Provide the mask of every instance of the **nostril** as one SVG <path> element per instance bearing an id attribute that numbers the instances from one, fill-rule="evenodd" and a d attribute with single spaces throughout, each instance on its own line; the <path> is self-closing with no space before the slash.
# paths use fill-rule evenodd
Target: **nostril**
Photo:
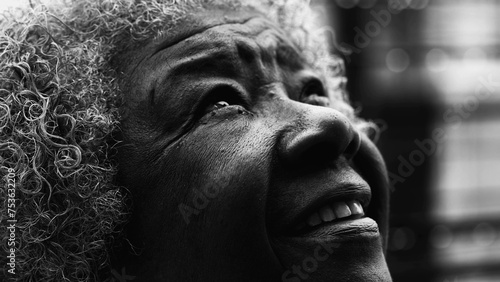
<path id="1" fill-rule="evenodd" d="M 341 155 L 345 155 L 346 158 L 350 160 L 356 153 L 359 147 L 360 143 L 358 134 L 353 131 L 349 130 L 342 132 L 328 131 L 306 130 L 296 134 L 290 133 L 284 138 L 282 147 L 280 151 L 286 163 L 293 165 L 298 165 L 302 167 L 307 166 L 315 167 L 320 166 L 336 161 Z"/>
<path id="2" fill-rule="evenodd" d="M 279 152 L 282 159 L 286 165 L 299 167 L 302 169 L 328 165 L 337 161 L 342 156 L 349 160 L 355 156 L 360 146 L 360 136 L 347 118 L 336 113 L 328 111 L 317 114 L 305 122 L 299 123 L 301 127 L 290 128 L 282 133 L 279 148 Z"/>
<path id="3" fill-rule="evenodd" d="M 288 132 L 284 137 L 282 141 L 281 154 L 286 163 L 292 164 L 307 165 L 320 162 L 319 160 L 327 158 L 334 159 L 342 152 L 335 152 L 339 150 L 339 146 L 334 144 L 334 139 L 338 142 L 340 138 L 333 138 L 331 134 L 326 134 L 323 131 L 315 129 L 306 129 L 299 132 Z"/>
<path id="4" fill-rule="evenodd" d="M 323 166 L 328 164 L 334 161 L 336 153 L 334 148 L 330 144 L 326 142 L 322 142 L 312 147 L 308 150 L 303 153 L 301 160 L 302 164 L 309 166 L 312 170 L 319 166 Z"/>

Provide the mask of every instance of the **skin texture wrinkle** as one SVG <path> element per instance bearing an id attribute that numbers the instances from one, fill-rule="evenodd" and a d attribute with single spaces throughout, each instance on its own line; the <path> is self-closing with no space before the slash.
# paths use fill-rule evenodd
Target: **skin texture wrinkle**
<path id="1" fill-rule="evenodd" d="M 0 171 L 2 184 L 16 182 L 16 280 L 22 281 L 224 281 L 392 281 L 383 256 L 387 238 L 388 192 L 387 175 L 382 157 L 368 135 L 371 124 L 357 117 L 346 96 L 342 61 L 328 51 L 327 40 L 312 23 L 315 18 L 306 0 L 246 1 L 220 0 L 145 0 L 78 0 L 5 15 L 0 19 Z M 326 206 L 357 200 L 365 213 L 311 227 L 306 225 L 311 215 Z M 6 270 L 8 257 L 1 256 L 0 270 Z M 8 229 L 1 229 L 0 237 L 6 241 L 10 235 Z M 0 216 L 7 214 L 7 206 L 0 202 Z"/>
<path id="2" fill-rule="evenodd" d="M 311 94 L 325 96 L 322 79 L 301 56 L 286 34 L 263 17 L 212 26 L 208 17 L 207 28 L 169 46 L 151 56 L 149 47 L 137 50 L 137 57 L 144 57 L 131 74 L 124 72 L 124 77 L 135 84 L 123 89 L 128 116 L 121 121 L 125 145 L 120 153 L 120 170 L 124 186 L 131 188 L 135 203 L 129 233 L 132 244 L 143 251 L 139 256 L 130 256 L 122 261 L 133 274 L 149 282 L 172 277 L 179 281 L 275 281 L 295 278 L 283 276 L 284 272 L 301 262 L 315 246 L 322 243 L 335 245 L 335 253 L 308 275 L 312 281 L 390 281 L 383 254 L 383 240 L 374 222 L 328 231 L 312 237 L 293 237 L 290 230 L 298 217 L 304 219 L 310 203 L 324 204 L 324 198 L 343 199 L 358 197 L 367 203 L 372 198 L 372 188 L 386 190 L 383 173 L 368 183 L 360 174 L 371 174 L 371 169 L 357 172 L 353 167 L 353 159 L 378 158 L 378 153 L 369 140 L 354 128 L 346 116 L 333 109 L 304 103 L 301 99 Z M 197 214 L 183 214 L 178 203 L 189 203 L 202 188 L 212 183 L 222 183 L 216 196 Z M 385 199 L 375 199 L 370 207 L 384 212 L 374 217 L 384 229 Z M 283 50 L 298 59 L 283 60 Z M 189 261 L 189 265 L 178 265 L 178 261 Z M 307 88 L 308 83 L 315 83 L 317 87 Z M 375 159 L 372 164 L 383 166 Z"/>

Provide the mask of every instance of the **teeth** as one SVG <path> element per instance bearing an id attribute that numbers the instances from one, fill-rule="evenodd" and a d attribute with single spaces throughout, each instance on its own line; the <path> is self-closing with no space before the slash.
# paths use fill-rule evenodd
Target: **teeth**
<path id="1" fill-rule="evenodd" d="M 358 201 L 353 200 L 348 202 L 347 203 L 353 215 L 354 214 L 362 214 L 364 213 L 363 209 L 361 205 Z"/>
<path id="2" fill-rule="evenodd" d="M 320 216 L 323 222 L 329 222 L 335 219 L 336 217 L 334 213 L 334 212 L 331 207 L 327 206 L 321 208 L 320 212 Z"/>
<path id="3" fill-rule="evenodd" d="M 363 215 L 364 213 L 363 209 L 359 201 L 353 200 L 346 202 L 336 202 L 329 206 L 325 206 L 321 208 L 318 212 L 314 212 L 312 215 L 307 218 L 306 222 L 310 227 L 316 226 L 324 222 L 330 222 L 336 219 L 339 219 L 351 216 L 352 215 Z M 299 226 L 304 227 L 304 223 Z"/>
<path id="4" fill-rule="evenodd" d="M 351 211 L 345 202 L 338 202 L 333 204 L 333 208 L 336 216 L 339 218 L 347 217 L 351 215 Z"/>

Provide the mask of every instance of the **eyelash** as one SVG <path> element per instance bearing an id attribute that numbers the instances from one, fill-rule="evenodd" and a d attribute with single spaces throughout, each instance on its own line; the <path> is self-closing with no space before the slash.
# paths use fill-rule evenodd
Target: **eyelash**
<path id="1" fill-rule="evenodd" d="M 210 113 L 221 109 L 229 106 L 238 105 L 244 107 L 245 103 L 242 98 L 238 91 L 232 87 L 228 86 L 222 86 L 214 89 L 211 92 L 208 96 L 209 96 L 208 100 L 205 104 L 205 113 Z"/>
<path id="2" fill-rule="evenodd" d="M 208 101 L 204 103 L 204 107 L 205 114 L 214 112 L 226 107 L 235 105 L 244 107 L 245 103 L 238 91 L 230 86 L 224 85 L 216 88 L 210 91 L 211 92 L 208 96 Z M 315 105 L 328 106 L 329 102 L 328 98 L 326 97 L 322 82 L 316 79 L 313 79 L 304 86 L 299 98 L 301 102 L 307 103 Z"/>

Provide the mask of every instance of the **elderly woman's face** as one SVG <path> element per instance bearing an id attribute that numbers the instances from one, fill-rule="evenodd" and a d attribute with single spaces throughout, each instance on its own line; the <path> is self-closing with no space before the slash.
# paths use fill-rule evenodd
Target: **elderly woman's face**
<path id="1" fill-rule="evenodd" d="M 188 25 L 180 25 L 176 32 L 132 54 L 127 64 L 123 132 L 125 141 L 120 162 L 121 176 L 133 195 L 133 213 L 127 232 L 137 254 L 123 259 L 128 274 L 136 276 L 135 281 L 300 281 L 390 281 L 383 254 L 382 237 L 378 225 L 385 225 L 385 190 L 383 165 L 375 148 L 339 111 L 323 106 L 326 94 L 321 78 L 305 61 L 283 31 L 267 20 L 254 14 L 242 13 L 223 16 L 199 17 Z"/>

